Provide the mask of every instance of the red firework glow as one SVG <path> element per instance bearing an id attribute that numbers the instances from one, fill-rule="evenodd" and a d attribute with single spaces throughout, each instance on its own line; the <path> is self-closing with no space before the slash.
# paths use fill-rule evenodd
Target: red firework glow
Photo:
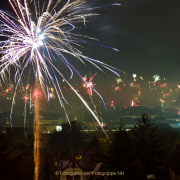
<path id="1" fill-rule="evenodd" d="M 164 103 L 165 101 L 162 99 L 160 99 L 160 102 Z"/>
<path id="2" fill-rule="evenodd" d="M 111 101 L 111 107 L 114 107 L 114 101 Z"/>
<path id="3" fill-rule="evenodd" d="M 93 84 L 93 81 L 92 81 L 95 76 L 97 73 L 95 73 L 94 76 L 91 77 L 87 83 L 86 80 L 87 82 L 87 77 L 83 77 L 82 87 L 85 89 L 87 94 L 91 95 L 92 93 L 91 87 L 92 88 L 97 84 Z"/>
<path id="4" fill-rule="evenodd" d="M 32 96 L 31 101 L 34 102 L 34 106 L 36 106 L 36 99 L 38 96 L 38 99 L 42 100 L 40 101 L 45 101 L 45 98 L 43 92 L 39 89 L 34 89 L 32 93 L 32 94 L 31 98 Z"/>
<path id="5" fill-rule="evenodd" d="M 131 105 L 133 108 L 134 104 L 134 101 L 131 101 Z"/>
<path id="6" fill-rule="evenodd" d="M 122 88 L 121 90 L 119 86 L 118 86 L 116 87 L 115 88 L 115 92 L 120 91 L 122 91 Z"/>
<path id="7" fill-rule="evenodd" d="M 28 100 L 29 98 L 30 97 L 24 96 L 23 95 L 24 100 Z"/>
<path id="8" fill-rule="evenodd" d="M 158 87 L 167 87 L 167 83 L 163 83 L 165 84 L 162 84 Z"/>

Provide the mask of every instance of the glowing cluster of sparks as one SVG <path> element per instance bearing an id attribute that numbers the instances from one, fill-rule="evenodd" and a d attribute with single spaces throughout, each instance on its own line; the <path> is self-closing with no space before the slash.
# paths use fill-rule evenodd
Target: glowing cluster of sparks
<path id="1" fill-rule="evenodd" d="M 0 36 L 6 37 L 6 40 L 0 42 L 0 53 L 2 56 L 0 60 L 0 73 L 1 79 L 4 83 L 8 80 L 7 75 L 13 67 L 16 71 L 14 78 L 16 82 L 15 92 L 13 98 L 13 104 L 15 103 L 15 98 L 17 89 L 22 83 L 22 77 L 25 70 L 29 65 L 33 68 L 35 76 L 38 80 L 45 97 L 48 101 L 50 97 L 49 88 L 53 86 L 55 90 L 61 105 L 64 110 L 68 120 L 68 117 L 63 102 L 67 102 L 62 93 L 57 76 L 59 74 L 63 80 L 67 83 L 81 100 L 98 122 L 99 121 L 93 111 L 89 107 L 82 97 L 75 90 L 60 71 L 54 64 L 54 62 L 64 63 L 70 72 L 70 80 L 73 76 L 73 72 L 75 72 L 82 78 L 83 78 L 68 59 L 66 56 L 70 55 L 74 58 L 83 63 L 87 62 L 94 65 L 98 69 L 102 70 L 99 65 L 109 70 L 118 75 L 114 70 L 114 68 L 102 62 L 83 55 L 83 53 L 78 49 L 89 42 L 83 39 L 96 40 L 93 38 L 74 33 L 74 29 L 81 23 L 85 25 L 88 18 L 98 14 L 91 12 L 97 8 L 101 8 L 102 6 L 92 8 L 88 8 L 84 5 L 89 1 L 81 0 L 68 0 L 64 3 L 63 1 L 58 1 L 52 2 L 51 0 L 47 1 L 30 1 L 26 0 L 22 1 L 16 0 L 9 0 L 10 3 L 16 15 L 13 15 L 4 10 L 0 10 Z M 88 87 L 93 88 L 88 82 L 86 82 Z M 107 5 L 121 5 L 116 3 Z M 13 109 L 13 105 L 12 104 L 11 114 Z M 110 48 L 117 51 L 119 50 L 112 48 Z M 103 46 L 109 48 L 111 47 Z M 97 45 L 104 46 L 99 44 Z"/>
<path id="2" fill-rule="evenodd" d="M 157 74 L 153 76 L 154 82 L 154 83 L 161 80 L 159 75 Z"/>
<path id="3" fill-rule="evenodd" d="M 97 68 L 103 71 L 100 67 L 100 65 L 118 75 L 114 70 L 114 68 L 102 62 L 83 55 L 79 48 L 83 48 L 83 44 L 89 43 L 85 39 L 95 40 L 95 39 L 75 33 L 73 30 L 82 22 L 86 27 L 86 19 L 95 15 L 92 11 L 97 8 L 101 8 L 102 6 L 92 8 L 88 8 L 84 5 L 89 2 L 85 0 L 66 0 L 68 1 L 58 0 L 54 1 L 50 0 L 45 1 L 43 0 L 8 0 L 16 15 L 12 15 L 12 14 L 0 9 L 0 36 L 6 40 L 0 40 L 0 52 L 1 56 L 0 61 L 0 84 L 8 82 L 7 74 L 10 76 L 12 69 L 16 71 L 14 77 L 16 83 L 12 104 L 10 121 L 11 125 L 12 112 L 17 90 L 23 86 L 22 78 L 27 67 L 32 67 L 35 75 L 35 89 L 33 94 L 36 102 L 34 128 L 34 151 L 35 173 L 34 179 L 38 180 L 39 170 L 39 160 L 40 156 L 39 151 L 40 131 L 38 123 L 39 115 L 39 97 L 35 95 L 38 94 L 39 84 L 47 101 L 50 99 L 50 94 L 49 89 L 53 86 L 57 95 L 62 108 L 63 108 L 67 118 L 69 120 L 65 109 L 64 102 L 67 102 L 64 97 L 59 83 L 57 75 L 61 76 L 64 82 L 68 84 L 74 92 L 81 100 L 103 129 L 103 127 L 96 114 L 88 105 L 78 92 L 75 90 L 56 66 L 55 63 L 64 63 L 70 72 L 70 80 L 73 76 L 73 72 L 76 72 L 83 80 L 83 78 L 73 65 L 66 57 L 69 56 L 85 64 L 85 61 L 93 65 Z M 84 82 L 87 83 L 87 87 L 96 92 L 101 97 L 90 82 Z M 26 112 L 27 93 L 27 89 L 24 97 L 25 103 L 25 110 Z M 110 5 L 121 5 L 116 3 Z M 116 51 L 119 51 L 114 48 L 110 48 Z M 109 48 L 111 47 L 103 46 Z M 97 45 L 104 46 L 99 44 Z"/>
<path id="4" fill-rule="evenodd" d="M 117 83 L 123 82 L 124 81 L 120 78 L 116 78 Z"/>
<path id="5" fill-rule="evenodd" d="M 93 76 L 88 80 L 90 81 L 87 81 L 87 77 L 85 77 L 87 76 L 83 77 L 82 87 L 83 85 L 83 87 L 89 95 L 92 95 L 92 89 L 94 89 L 94 86 L 97 84 L 93 84 L 93 79 L 96 75 L 98 73 L 95 73 L 94 76 Z"/>

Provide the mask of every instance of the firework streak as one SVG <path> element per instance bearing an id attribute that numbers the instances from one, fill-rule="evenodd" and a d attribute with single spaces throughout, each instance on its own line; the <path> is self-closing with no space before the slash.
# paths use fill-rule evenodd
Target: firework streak
<path id="1" fill-rule="evenodd" d="M 46 99 L 49 100 L 49 87 L 54 86 L 57 95 L 62 108 L 64 109 L 67 119 L 69 120 L 65 109 L 64 102 L 67 102 L 62 93 L 57 76 L 59 74 L 81 100 L 97 121 L 102 128 L 103 128 L 98 118 L 81 96 L 75 90 L 55 65 L 55 62 L 57 62 L 65 64 L 71 73 L 70 79 L 73 77 L 73 72 L 75 72 L 82 78 L 80 74 L 65 56 L 70 55 L 74 58 L 83 63 L 87 62 L 92 64 L 97 68 L 103 71 L 100 67 L 101 66 L 111 71 L 119 76 L 119 74 L 115 72 L 113 67 L 98 60 L 93 59 L 84 55 L 78 48 L 89 42 L 83 39 L 96 40 L 81 34 L 77 34 L 73 31 L 81 22 L 85 27 L 88 20 L 88 18 L 99 14 L 91 12 L 95 9 L 103 7 L 107 5 L 100 6 L 91 8 L 87 8 L 86 5 L 89 1 L 81 0 L 61 0 L 55 1 L 49 0 L 45 1 L 39 0 L 8 0 L 14 11 L 15 15 L 13 15 L 4 10 L 0 10 L 0 36 L 7 40 L 0 40 L 0 52 L 1 56 L 0 61 L 0 71 L 1 81 L 6 84 L 8 80 L 7 75 L 13 68 L 15 72 L 14 78 L 16 83 L 15 90 L 12 102 L 10 120 L 12 119 L 13 106 L 15 103 L 15 99 L 17 90 L 22 84 L 22 78 L 26 68 L 30 66 L 33 67 L 34 72 L 37 83 L 40 85 Z M 97 44 L 98 45 L 118 51 L 117 49 Z M 38 105 L 35 114 L 37 120 L 38 118 Z M 34 122 L 35 130 L 38 122 Z M 102 98 L 95 89 L 93 90 Z M 107 4 L 110 5 L 121 5 L 116 3 L 117 4 Z M 39 134 L 39 129 L 37 128 L 37 133 Z M 34 139 L 39 139 L 38 135 Z M 96 43 L 88 43 L 92 45 Z M 34 159 L 37 159 L 36 155 Z"/>
<path id="2" fill-rule="evenodd" d="M 71 79 L 74 71 L 82 77 L 74 67 L 65 57 L 66 54 L 70 55 L 85 64 L 85 61 L 89 62 L 99 69 L 102 70 L 99 66 L 100 65 L 118 75 L 120 75 L 113 70 L 114 68 L 102 62 L 88 57 L 82 54 L 82 52 L 75 47 L 81 47 L 83 43 L 89 43 L 86 41 L 80 39 L 94 39 L 93 38 L 73 33 L 76 24 L 82 23 L 85 25 L 87 18 L 99 14 L 91 13 L 93 9 L 104 7 L 100 6 L 92 8 L 86 8 L 87 1 L 81 0 L 68 0 L 63 4 L 64 1 L 58 1 L 54 3 L 50 0 L 46 2 L 24 0 L 23 2 L 18 0 L 8 0 L 15 12 L 15 16 L 3 10 L 0 10 L 0 36 L 4 36 L 8 40 L 0 41 L 1 46 L 0 53 L 2 56 L 0 60 L 0 74 L 2 81 L 7 82 L 6 73 L 10 72 L 12 66 L 17 70 L 14 78 L 16 82 L 15 92 L 13 98 L 11 112 L 11 120 L 12 118 L 13 105 L 15 104 L 15 99 L 17 88 L 22 84 L 21 79 L 25 69 L 29 64 L 33 67 L 35 75 L 39 82 L 42 90 L 47 100 L 49 96 L 48 86 L 54 86 L 60 103 L 65 112 L 67 118 L 69 121 L 61 96 L 66 103 L 67 103 L 63 95 L 56 75 L 58 74 L 67 82 L 70 87 L 72 87 L 58 69 L 54 65 L 55 60 L 65 64 L 71 73 Z M 95 114 L 92 112 L 87 104 L 79 94 L 72 88 L 84 104 L 89 110 L 98 122 L 100 124 L 101 124 Z M 117 49 L 113 48 L 111 49 L 118 51 Z M 121 5 L 119 4 L 110 4 L 113 5 Z M 41 3 L 43 7 L 39 7 Z M 33 4 L 34 8 L 31 8 Z M 111 47 L 103 46 L 109 48 Z"/>

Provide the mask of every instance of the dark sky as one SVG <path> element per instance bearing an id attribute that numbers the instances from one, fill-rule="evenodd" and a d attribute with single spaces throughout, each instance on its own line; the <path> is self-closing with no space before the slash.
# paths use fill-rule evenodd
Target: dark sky
<path id="1" fill-rule="evenodd" d="M 100 39 L 97 43 L 113 47 L 119 49 L 119 53 L 115 51 L 95 45 L 89 45 L 88 47 L 91 51 L 87 53 L 91 57 L 98 59 L 126 72 L 128 76 L 127 76 L 120 72 L 122 79 L 132 79 L 132 74 L 135 73 L 139 76 L 143 76 L 145 82 L 153 80 L 152 76 L 157 73 L 162 77 L 160 78 L 166 77 L 167 81 L 171 82 L 180 83 L 180 52 L 179 48 L 180 36 L 180 1 L 172 0 L 97 0 L 91 2 L 88 6 L 94 5 L 120 3 L 122 6 L 109 6 L 100 10 L 95 10 L 102 15 L 100 16 L 93 17 L 87 25 L 87 30 L 85 27 L 84 34 Z M 108 78 L 107 78 L 105 74 L 99 72 L 97 78 L 98 79 L 104 82 L 108 79 L 111 81 L 115 81 L 116 76 L 110 72 L 106 71 L 108 74 Z M 95 73 L 96 69 L 90 66 L 84 71 L 82 70 L 82 75 L 86 72 Z M 8 1 L 1 3 L 0 8 L 10 10 L 10 6 L 8 5 Z M 81 65 L 78 65 L 79 70 L 83 69 Z"/>
<path id="2" fill-rule="evenodd" d="M 102 44 L 108 45 L 119 49 L 119 52 L 114 52 L 110 50 L 103 49 L 99 54 L 96 52 L 97 57 L 124 71 L 132 78 L 132 73 L 135 73 L 139 76 L 143 76 L 146 81 L 153 80 L 152 76 L 157 73 L 162 77 L 166 77 L 166 80 L 180 82 L 180 73 L 179 69 L 180 63 L 180 53 L 179 49 L 180 33 L 180 1 L 168 0 L 117 0 L 113 2 L 121 3 L 121 6 L 113 6 L 103 10 L 104 15 L 95 19 L 93 25 L 100 31 L 96 35 Z"/>

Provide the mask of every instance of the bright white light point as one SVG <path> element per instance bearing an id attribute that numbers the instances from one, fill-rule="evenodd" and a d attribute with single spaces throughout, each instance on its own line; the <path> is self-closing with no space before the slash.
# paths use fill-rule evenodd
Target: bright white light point
<path id="1" fill-rule="evenodd" d="M 41 41 L 38 43 L 41 47 L 43 44 L 43 42 Z"/>
<path id="2" fill-rule="evenodd" d="M 41 31 L 41 29 L 39 28 L 37 28 L 37 33 L 40 33 Z"/>
<path id="3" fill-rule="evenodd" d="M 36 48 L 38 47 L 38 44 L 37 43 L 33 43 L 33 47 Z"/>
<path id="4" fill-rule="evenodd" d="M 112 4 L 115 5 L 122 5 L 118 3 L 114 3 L 116 4 Z"/>
<path id="5" fill-rule="evenodd" d="M 31 41 L 27 40 L 22 41 L 26 44 L 31 43 L 29 42 Z"/>
<path id="6" fill-rule="evenodd" d="M 153 76 L 154 80 L 154 83 L 160 80 L 161 80 L 159 75 L 157 74 Z"/>
<path id="7" fill-rule="evenodd" d="M 120 50 L 113 48 L 112 47 L 113 50 L 118 51 Z"/>
<path id="8" fill-rule="evenodd" d="M 133 74 L 133 78 L 136 78 L 137 75 L 135 74 Z"/>
<path id="9" fill-rule="evenodd" d="M 39 37 L 40 39 L 44 39 L 44 35 L 41 34 Z"/>
<path id="10" fill-rule="evenodd" d="M 58 131 L 58 132 L 62 130 L 62 126 L 56 126 L 56 131 Z"/>

